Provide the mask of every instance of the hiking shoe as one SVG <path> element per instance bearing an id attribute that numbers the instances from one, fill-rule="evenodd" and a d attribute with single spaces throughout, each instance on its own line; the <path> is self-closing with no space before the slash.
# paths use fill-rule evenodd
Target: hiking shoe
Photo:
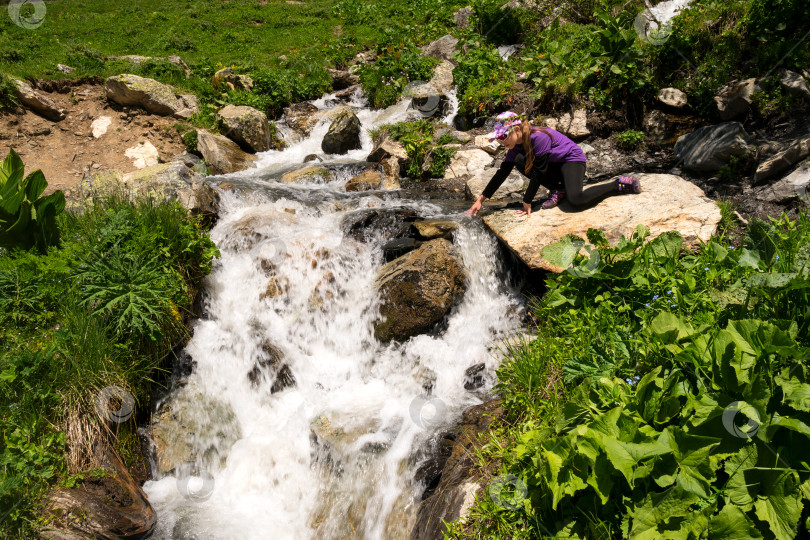
<path id="1" fill-rule="evenodd" d="M 620 176 L 618 180 L 618 185 L 619 193 L 640 193 L 641 189 L 640 182 L 638 178 L 630 176 Z"/>
<path id="2" fill-rule="evenodd" d="M 544 209 L 550 209 L 555 207 L 564 199 L 565 195 L 565 191 L 559 190 L 555 190 L 550 193 L 549 198 L 542 203 L 541 208 Z"/>

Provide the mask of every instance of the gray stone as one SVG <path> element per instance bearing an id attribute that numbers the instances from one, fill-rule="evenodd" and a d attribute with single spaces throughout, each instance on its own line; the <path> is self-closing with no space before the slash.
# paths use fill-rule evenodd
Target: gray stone
<path id="1" fill-rule="evenodd" d="M 374 148 L 367 157 L 366 160 L 370 162 L 380 162 L 390 157 L 396 158 L 401 168 L 408 159 L 407 153 L 401 143 L 390 138 L 387 132 L 381 131 L 374 140 Z"/>
<path id="2" fill-rule="evenodd" d="M 253 153 L 267 151 L 272 147 L 272 142 L 268 119 L 264 113 L 248 106 L 242 106 L 228 105 L 217 112 L 217 119 L 222 122 L 227 130 L 226 135 L 238 144 L 243 150 Z"/>
<path id="3" fill-rule="evenodd" d="M 794 72 L 787 70 L 783 70 L 781 74 L 780 81 L 781 86 L 789 93 L 803 99 L 810 100 L 810 88 L 804 78 L 800 75 Z"/>
<path id="4" fill-rule="evenodd" d="M 677 129 L 674 123 L 671 122 L 666 114 L 658 110 L 652 110 L 645 116 L 643 125 L 645 134 L 647 141 L 652 143 L 661 144 L 668 142 L 676 135 Z"/>
<path id="5" fill-rule="evenodd" d="M 782 173 L 787 170 L 800 161 L 810 156 L 810 136 L 793 142 L 788 148 L 769 159 L 761 163 L 758 167 L 754 177 L 754 184 L 760 184 L 772 177 Z"/>
<path id="6" fill-rule="evenodd" d="M 497 154 L 502 147 L 496 140 L 490 140 L 490 136 L 493 134 L 488 134 L 484 135 L 480 135 L 475 137 L 474 143 L 476 147 L 483 150 L 489 154 L 493 156 Z"/>
<path id="7" fill-rule="evenodd" d="M 810 204 L 810 162 L 805 162 L 790 174 L 784 178 L 774 183 L 757 189 L 755 193 L 758 199 L 777 204 L 785 204 L 798 199 Z"/>
<path id="8" fill-rule="evenodd" d="M 513 169 L 510 174 L 504 182 L 493 195 L 492 200 L 500 200 L 522 196 L 526 186 L 527 179 L 516 170 Z M 468 200 L 476 200 L 481 194 L 490 180 L 497 170 L 497 168 L 488 168 L 475 174 L 466 182 L 465 195 Z"/>
<path id="9" fill-rule="evenodd" d="M 211 173 L 217 175 L 232 173 L 247 169 L 255 163 L 256 156 L 246 153 L 235 143 L 224 136 L 212 134 L 204 130 L 198 130 L 198 148 L 208 166 Z"/>
<path id="10" fill-rule="evenodd" d="M 107 99 L 124 106 L 133 106 L 142 108 L 151 113 L 164 116 L 174 116 L 180 118 L 188 117 L 195 112 L 191 98 L 178 96 L 172 87 L 151 79 L 129 74 L 123 74 L 108 78 L 104 83 Z"/>
<path id="11" fill-rule="evenodd" d="M 494 162 L 494 158 L 485 151 L 479 149 L 459 150 L 452 158 L 445 173 L 444 179 L 451 179 L 466 175 L 473 175 L 488 167 Z"/>
<path id="12" fill-rule="evenodd" d="M 453 130 L 452 134 L 455 139 L 462 143 L 470 142 L 474 138 L 470 134 L 463 131 Z"/>
<path id="13" fill-rule="evenodd" d="M 21 103 L 36 113 L 54 122 L 64 119 L 66 114 L 65 110 L 59 107 L 57 103 L 47 96 L 33 89 L 27 82 L 17 79 L 13 79 L 17 88 L 17 96 Z"/>
<path id="14" fill-rule="evenodd" d="M 740 82 L 732 82 L 720 89 L 717 95 L 714 99 L 717 105 L 718 111 L 722 120 L 726 121 L 731 120 L 746 113 L 748 111 L 753 98 L 754 94 L 761 91 L 755 78 L 751 78 Z"/>
<path id="15" fill-rule="evenodd" d="M 471 6 L 467 6 L 458 10 L 454 14 L 454 19 L 457 26 L 461 29 L 467 29 L 470 25 L 470 17 L 473 15 L 474 11 Z"/>
<path id="16" fill-rule="evenodd" d="M 715 202 L 707 198 L 700 188 L 678 176 L 663 174 L 637 174 L 643 190 L 640 194 L 613 196 L 607 198 L 594 207 L 572 211 L 572 207 L 564 201 L 557 207 L 547 210 L 536 209 L 528 218 L 516 215 L 513 209 L 498 210 L 483 217 L 484 224 L 530 268 L 559 272 L 564 271 L 542 257 L 541 251 L 544 247 L 559 240 L 569 233 L 586 239 L 588 228 L 595 228 L 603 231 L 612 245 L 617 243 L 621 236 L 630 237 L 638 225 L 645 225 L 651 232 L 650 240 L 667 231 L 679 231 L 684 238 L 684 246 L 690 250 L 709 240 L 720 220 L 720 211 Z"/>
<path id="17" fill-rule="evenodd" d="M 727 163 L 731 156 L 742 156 L 749 152 L 748 144 L 750 137 L 739 122 L 728 122 L 721 124 L 702 127 L 691 133 L 679 137 L 674 148 L 675 155 L 683 161 L 683 166 L 688 169 L 704 172 L 714 172 Z"/>
<path id="18" fill-rule="evenodd" d="M 380 294 L 381 302 L 380 313 L 382 320 L 375 325 L 375 336 L 381 341 L 386 342 L 394 340 L 403 341 L 413 336 L 426 332 L 447 315 L 449 311 L 463 296 L 466 286 L 466 276 L 452 243 L 443 239 L 437 239 L 425 243 L 417 249 L 383 266 L 377 276 L 375 284 Z"/>
<path id="19" fill-rule="evenodd" d="M 437 58 L 443 60 L 451 60 L 453 55 L 456 51 L 458 39 L 450 35 L 446 35 L 422 47 L 422 56 Z"/>
<path id="20" fill-rule="evenodd" d="M 321 147 L 324 152 L 328 154 L 344 154 L 351 150 L 357 149 L 361 148 L 360 134 L 361 124 L 354 111 L 351 107 L 343 106 L 329 112 L 332 122 L 322 142 Z"/>
<path id="21" fill-rule="evenodd" d="M 687 105 L 687 95 L 683 92 L 674 88 L 663 88 L 657 93 L 657 98 L 660 103 L 669 107 L 680 109 Z"/>
<path id="22" fill-rule="evenodd" d="M 327 68 L 327 70 L 331 77 L 333 82 L 332 86 L 333 90 L 343 90 L 359 83 L 360 81 L 359 76 L 347 70 L 338 70 Z"/>
<path id="23" fill-rule="evenodd" d="M 587 126 L 587 114 L 585 109 L 574 110 L 574 114 L 567 113 L 558 118 L 546 118 L 543 124 L 572 138 L 577 139 L 588 137 L 591 133 Z"/>
<path id="24" fill-rule="evenodd" d="M 445 93 L 449 91 L 453 88 L 453 74 L 454 64 L 448 60 L 444 60 L 434 68 L 434 75 L 429 82 L 429 85 L 438 92 Z"/>
<path id="25" fill-rule="evenodd" d="M 65 74 L 69 74 L 75 71 L 75 68 L 65 65 L 61 64 L 57 64 L 57 69 L 61 72 Z"/>
<path id="26" fill-rule="evenodd" d="M 283 110 L 284 116 L 284 120 L 288 126 L 305 136 L 309 135 L 311 131 L 317 124 L 324 113 L 312 104 L 307 102 L 301 102 L 290 106 Z"/>

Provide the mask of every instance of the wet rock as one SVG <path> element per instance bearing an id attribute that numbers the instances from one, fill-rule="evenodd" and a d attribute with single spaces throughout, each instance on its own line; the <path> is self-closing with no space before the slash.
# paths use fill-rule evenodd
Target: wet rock
<path id="1" fill-rule="evenodd" d="M 151 113 L 164 116 L 172 116 L 180 118 L 187 118 L 197 111 L 190 99 L 183 96 L 178 96 L 174 88 L 154 80 L 130 74 L 123 74 L 108 78 L 104 85 L 107 99 L 123 106 L 132 106 L 142 108 Z"/>
<path id="2" fill-rule="evenodd" d="M 342 90 L 357 84 L 360 83 L 359 76 L 347 70 L 339 70 L 326 68 L 332 79 L 332 86 L 333 90 Z"/>
<path id="3" fill-rule="evenodd" d="M 448 110 L 449 104 L 449 99 L 445 93 L 439 90 L 428 82 L 427 84 L 418 84 L 410 86 L 408 91 L 411 96 L 411 108 L 419 112 L 422 118 L 426 118 L 445 115 Z"/>
<path id="4" fill-rule="evenodd" d="M 545 125 L 574 139 L 580 139 L 589 136 L 591 133 L 587 126 L 587 114 L 585 109 L 579 109 L 574 111 L 573 115 L 567 113 L 557 118 L 546 118 L 544 124 Z"/>
<path id="5" fill-rule="evenodd" d="M 388 449 L 393 441 L 391 434 L 381 430 L 380 422 L 375 419 L 367 420 L 363 423 L 358 425 L 355 419 L 348 418 L 332 417 L 325 415 L 319 415 L 309 425 L 316 445 L 326 445 L 330 450 L 337 451 L 339 456 L 349 455 L 353 452 L 358 451 L 369 453 L 379 453 Z"/>
<path id="6" fill-rule="evenodd" d="M 459 40 L 450 35 L 446 35 L 422 47 L 422 56 L 437 58 L 441 60 L 451 60 L 455 51 Z"/>
<path id="7" fill-rule="evenodd" d="M 494 158 L 485 151 L 479 149 L 459 150 L 453 157 L 447 167 L 444 177 L 445 180 L 455 178 L 466 175 L 473 175 L 490 166 L 494 162 Z"/>
<path id="8" fill-rule="evenodd" d="M 308 136 L 314 127 L 315 127 L 322 116 L 323 112 L 309 102 L 302 102 L 290 106 L 283 110 L 284 115 L 284 119 L 287 125 L 304 136 Z"/>
<path id="9" fill-rule="evenodd" d="M 212 174 L 219 175 L 245 170 L 253 165 L 256 160 L 256 156 L 246 153 L 234 142 L 223 136 L 213 134 L 204 130 L 198 130 L 198 148 L 209 168 Z"/>
<path id="10" fill-rule="evenodd" d="M 13 79 L 17 89 L 17 96 L 20 102 L 26 107 L 47 119 L 56 122 L 65 118 L 66 111 L 59 107 L 57 103 L 47 96 L 33 89 L 27 82 L 17 79 Z"/>
<path id="11" fill-rule="evenodd" d="M 303 162 L 306 163 L 316 161 L 321 162 L 323 161 L 321 157 L 316 154 L 309 154 L 304 158 Z"/>
<path id="12" fill-rule="evenodd" d="M 158 518 L 145 494 L 132 477 L 115 452 L 100 443 L 93 450 L 95 466 L 108 472 L 103 478 L 88 477 L 76 488 L 60 488 L 49 493 L 45 499 L 41 514 L 47 524 L 41 532 L 39 537 L 53 540 L 102 538 L 117 539 L 146 538 L 151 534 Z"/>
<path id="13" fill-rule="evenodd" d="M 363 209 L 346 215 L 343 220 L 342 226 L 347 235 L 359 241 L 364 242 L 378 238 L 385 240 L 398 237 L 405 236 L 412 222 L 418 217 L 415 211 L 406 209 Z"/>
<path id="14" fill-rule="evenodd" d="M 769 159 L 761 163 L 758 167 L 754 177 L 754 185 L 760 184 L 771 178 L 788 170 L 794 165 L 804 159 L 810 156 L 810 136 L 794 141 L 788 148 Z"/>
<path id="15" fill-rule="evenodd" d="M 264 113 L 251 107 L 228 105 L 218 111 L 217 118 L 227 129 L 226 135 L 244 150 L 251 153 L 267 151 L 273 147 L 269 124 L 267 117 Z"/>
<path id="16" fill-rule="evenodd" d="M 289 172 L 282 175 L 279 181 L 282 183 L 287 184 L 301 182 L 324 182 L 332 179 L 332 173 L 324 167 L 312 165 L 295 171 Z"/>
<path id="17" fill-rule="evenodd" d="M 423 500 L 418 509 L 416 523 L 410 535 L 411 540 L 434 540 L 443 538 L 445 527 L 444 522 L 450 523 L 466 516 L 473 505 L 482 487 L 473 475 L 475 470 L 477 450 L 482 444 L 476 442 L 480 434 L 488 430 L 491 423 L 504 414 L 500 401 L 493 401 L 469 409 L 464 412 L 460 428 L 450 455 L 445 462 L 440 479 L 434 493 Z"/>
<path id="18" fill-rule="evenodd" d="M 260 299 L 273 298 L 280 296 L 289 290 L 289 281 L 285 278 L 280 278 L 276 276 L 272 276 L 269 280 L 264 292 L 260 294 Z"/>
<path id="19" fill-rule="evenodd" d="M 339 91 L 334 94 L 336 99 L 345 100 L 349 100 L 354 93 L 361 89 L 361 85 L 353 85 L 343 90 Z"/>
<path id="20" fill-rule="evenodd" d="M 383 176 L 381 187 L 386 190 L 397 190 L 401 187 L 399 182 L 400 170 L 399 160 L 395 157 L 389 157 L 381 160 L 381 168 Z"/>
<path id="21" fill-rule="evenodd" d="M 360 134 L 361 124 L 354 111 L 349 107 L 339 107 L 338 110 L 333 110 L 330 114 L 333 119 L 328 131 L 325 135 L 321 145 L 322 150 L 328 154 L 344 154 L 351 150 L 357 149 L 361 148 Z"/>
<path id="22" fill-rule="evenodd" d="M 427 331 L 447 315 L 449 311 L 462 297 L 466 288 L 466 274 L 451 243 L 443 239 L 437 239 L 424 244 L 414 251 L 387 264 L 379 271 L 375 284 L 382 300 L 380 312 L 382 320 L 375 325 L 375 337 L 384 342 L 393 340 L 402 341 Z"/>
<path id="23" fill-rule="evenodd" d="M 667 231 L 679 231 L 684 238 L 684 247 L 695 248 L 701 242 L 707 242 L 716 229 L 720 219 L 719 208 L 699 187 L 677 176 L 665 174 L 635 174 L 640 179 L 643 191 L 639 194 L 610 196 L 591 208 L 572 210 L 567 201 L 555 208 L 532 213 L 529 218 L 516 216 L 514 210 L 506 209 L 493 212 L 483 218 L 484 224 L 530 268 L 559 272 L 563 270 L 545 260 L 540 253 L 543 248 L 570 233 L 585 239 L 589 228 L 595 228 L 604 231 L 611 245 L 617 243 L 622 235 L 630 237 L 638 225 L 643 224 L 651 230 L 650 240 Z"/>
<path id="24" fill-rule="evenodd" d="M 458 10 L 454 14 L 454 19 L 458 28 L 463 29 L 467 29 L 470 25 L 470 18 L 474 12 L 473 8 L 471 6 L 467 6 Z"/>
<path id="25" fill-rule="evenodd" d="M 683 92 L 674 88 L 663 88 L 657 93 L 657 98 L 660 103 L 666 106 L 676 109 L 681 109 L 687 106 L 687 95 Z"/>
<path id="26" fill-rule="evenodd" d="M 382 179 L 379 171 L 373 170 L 368 170 L 348 180 L 344 189 L 348 192 L 366 191 L 370 190 L 379 189 Z"/>
<path id="27" fill-rule="evenodd" d="M 445 220 L 425 220 L 415 222 L 411 225 L 417 238 L 425 241 L 440 238 L 450 239 L 454 232 L 458 231 L 459 225 L 457 222 Z"/>
<path id="28" fill-rule="evenodd" d="M 786 204 L 798 199 L 810 204 L 810 162 L 804 162 L 796 170 L 784 178 L 774 183 L 755 190 L 755 195 L 758 199 L 775 204 Z"/>
<path id="29" fill-rule="evenodd" d="M 810 88 L 804 78 L 797 73 L 787 70 L 782 70 L 780 78 L 780 84 L 785 91 L 798 97 L 810 101 Z"/>
<path id="30" fill-rule="evenodd" d="M 473 365 L 465 370 L 465 377 L 464 388 L 469 391 L 477 390 L 485 385 L 485 374 L 486 366 L 484 362 Z"/>
<path id="31" fill-rule="evenodd" d="M 283 362 L 283 353 L 275 347 L 266 343 L 262 348 L 262 355 L 248 374 L 248 378 L 252 386 L 258 388 L 267 381 L 273 380 L 269 393 L 274 394 L 296 385 L 296 381 L 291 369 L 288 364 Z"/>
<path id="32" fill-rule="evenodd" d="M 725 121 L 731 120 L 746 113 L 749 110 L 754 94 L 761 91 L 755 78 L 751 78 L 740 82 L 732 82 L 720 89 L 717 95 L 714 99 L 721 119 Z"/>
<path id="33" fill-rule="evenodd" d="M 728 162 L 731 156 L 739 156 L 746 155 L 749 151 L 748 144 L 750 137 L 739 122 L 729 122 L 721 124 L 702 127 L 693 132 L 679 137 L 673 150 L 676 156 L 683 161 L 683 166 L 688 169 L 703 172 L 711 172 L 717 170 Z"/>
<path id="34" fill-rule="evenodd" d="M 180 389 L 164 402 L 152 416 L 151 427 L 156 450 L 158 472 L 165 475 L 185 463 L 198 463 L 208 470 L 216 469 L 223 465 L 230 449 L 241 436 L 238 422 L 230 406 L 225 403 L 198 391 L 189 384 Z"/>
<path id="35" fill-rule="evenodd" d="M 212 85 L 218 89 L 226 89 L 225 86 L 234 90 L 247 91 L 252 90 L 254 83 L 251 77 L 247 75 L 236 74 L 231 68 L 223 68 L 215 73 L 212 78 Z"/>
<path id="36" fill-rule="evenodd" d="M 418 248 L 422 243 L 411 237 L 404 238 L 396 238 L 385 243 L 382 247 L 384 259 L 387 262 L 392 261 Z"/>
<path id="37" fill-rule="evenodd" d="M 386 132 L 382 132 L 375 138 L 373 151 L 365 159 L 370 162 L 380 162 L 390 157 L 396 158 L 401 168 L 408 159 L 407 153 L 402 143 L 392 140 Z"/>
<path id="38" fill-rule="evenodd" d="M 514 169 L 504 182 L 493 195 L 492 200 L 501 200 L 516 197 L 521 197 L 529 180 Z M 498 169 L 493 167 L 485 169 L 476 173 L 467 181 L 465 189 L 465 197 L 469 200 L 476 200 L 482 193 L 494 174 Z"/>

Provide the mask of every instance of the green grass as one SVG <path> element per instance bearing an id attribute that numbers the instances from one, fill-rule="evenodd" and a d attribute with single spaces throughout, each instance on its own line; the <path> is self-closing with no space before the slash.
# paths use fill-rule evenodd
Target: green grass
<path id="1" fill-rule="evenodd" d="M 145 408 L 149 402 L 151 381 L 160 359 L 185 332 L 183 317 L 189 314 L 200 279 L 210 270 L 212 257 L 218 253 L 197 219 L 192 219 L 178 203 L 157 203 L 147 200 L 134 203 L 113 196 L 79 215 L 64 213 L 58 219 L 62 239 L 60 248 L 50 248 L 46 255 L 22 251 L 4 252 L 0 258 L 0 469 L 3 473 L 0 494 L 0 535 L 11 538 L 33 536 L 39 525 L 35 505 L 55 485 L 74 485 L 93 465 L 83 449 L 98 438 L 110 440 L 122 455 L 131 457 L 138 442 L 132 434 L 135 417 L 122 425 L 104 423 L 96 413 L 95 398 L 103 388 L 115 384 L 134 395 L 136 407 Z"/>

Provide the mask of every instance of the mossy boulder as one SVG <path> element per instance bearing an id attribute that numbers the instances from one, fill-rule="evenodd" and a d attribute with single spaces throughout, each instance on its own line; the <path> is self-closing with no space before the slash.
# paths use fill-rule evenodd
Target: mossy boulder
<path id="1" fill-rule="evenodd" d="M 104 83 L 107 99 L 123 106 L 130 106 L 142 108 L 151 113 L 164 116 L 173 116 L 179 118 L 187 118 L 196 112 L 197 105 L 195 96 L 180 96 L 173 87 L 151 79 L 129 74 L 122 74 L 110 77 Z"/>
<path id="2" fill-rule="evenodd" d="M 383 266 L 378 274 L 375 283 L 382 301 L 380 312 L 382 320 L 375 325 L 375 336 L 381 341 L 402 341 L 428 331 L 445 317 L 453 306 L 461 300 L 466 289 L 466 273 L 451 242 L 444 239 L 437 239 L 425 243 L 417 249 Z"/>
<path id="3" fill-rule="evenodd" d="M 323 140 L 321 146 L 323 151 L 328 154 L 344 154 L 351 150 L 362 148 L 360 139 L 361 123 L 351 107 L 346 106 L 337 108 L 331 115 L 333 119 L 328 131 Z"/>
<path id="4" fill-rule="evenodd" d="M 273 147 L 271 133 L 267 117 L 263 112 L 248 106 L 242 106 L 228 105 L 217 112 L 217 118 L 223 125 L 226 135 L 244 150 L 251 153 L 267 151 Z"/>

